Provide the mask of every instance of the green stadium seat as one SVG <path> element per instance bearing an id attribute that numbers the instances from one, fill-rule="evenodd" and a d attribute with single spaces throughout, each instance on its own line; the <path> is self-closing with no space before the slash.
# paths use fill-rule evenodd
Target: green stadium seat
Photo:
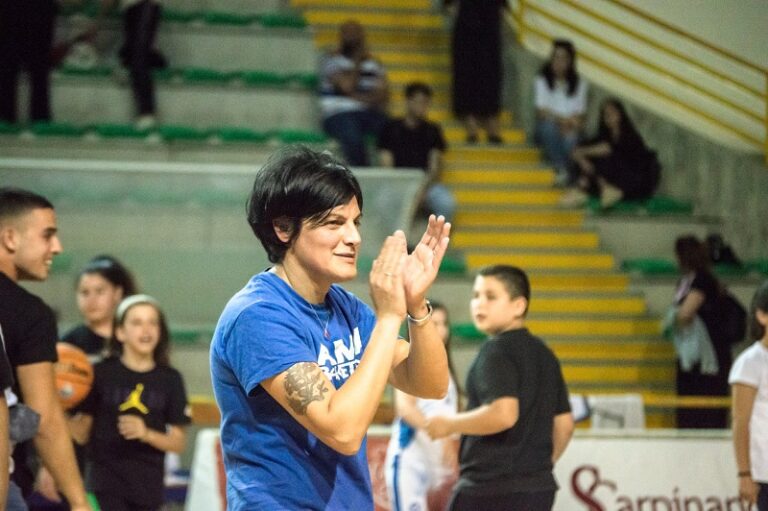
<path id="1" fill-rule="evenodd" d="M 746 267 L 751 271 L 752 271 L 766 275 L 768 275 L 768 259 L 761 260 L 757 260 L 751 261 L 746 263 Z"/>
<path id="2" fill-rule="evenodd" d="M 628 272 L 635 272 L 647 275 L 659 276 L 666 275 L 675 275 L 679 273 L 677 265 L 670 260 L 658 258 L 638 258 L 634 259 L 628 259 L 622 262 L 622 270 Z"/>
<path id="3" fill-rule="evenodd" d="M 209 136 L 209 132 L 185 126 L 177 125 L 163 125 L 157 130 L 164 141 L 198 141 L 207 139 Z"/>
<path id="4" fill-rule="evenodd" d="M 301 15 L 297 14 L 273 13 L 267 13 L 259 15 L 258 20 L 261 25 L 268 28 L 295 28 L 302 29 L 307 27 L 307 22 Z"/>
<path id="5" fill-rule="evenodd" d="M 17 134 L 21 132 L 21 127 L 17 124 L 13 124 L 4 122 L 0 122 L 0 134 L 11 135 Z"/>
<path id="6" fill-rule="evenodd" d="M 171 68 L 166 68 L 162 69 L 155 69 L 152 73 L 155 80 L 164 82 L 169 81 L 177 77 L 182 71 L 177 69 Z"/>
<path id="7" fill-rule="evenodd" d="M 590 198 L 587 204 L 587 208 L 593 215 L 610 214 L 618 213 L 621 214 L 647 214 L 653 216 L 675 214 L 693 214 L 693 205 L 689 202 L 662 196 L 655 196 L 645 200 L 631 200 L 621 201 L 607 210 L 601 207 L 599 199 L 595 198 Z"/>
<path id="8" fill-rule="evenodd" d="M 456 323 L 451 328 L 451 333 L 454 338 L 456 338 L 468 341 L 477 341 L 485 339 L 486 335 L 481 332 L 471 323 Z"/>
<path id="9" fill-rule="evenodd" d="M 80 137 L 85 133 L 85 129 L 68 123 L 44 122 L 39 122 L 31 125 L 30 130 L 32 133 L 38 136 L 49 136 L 72 137 Z"/>
<path id="10" fill-rule="evenodd" d="M 69 252 L 64 252 L 54 256 L 50 271 L 54 274 L 59 274 L 68 272 L 72 267 L 73 257 Z"/>
<path id="11" fill-rule="evenodd" d="M 318 74 L 312 73 L 297 73 L 286 76 L 286 78 L 289 82 L 294 83 L 301 87 L 309 89 L 316 89 L 319 82 Z"/>
<path id="12" fill-rule="evenodd" d="M 463 260 L 445 257 L 441 263 L 439 270 L 439 275 L 447 275 L 462 276 L 466 275 L 467 271 L 467 267 Z"/>
<path id="13" fill-rule="evenodd" d="M 128 124 L 114 124 L 107 123 L 95 125 L 90 129 L 100 137 L 109 139 L 118 138 L 145 138 L 149 134 L 149 130 L 138 130 L 135 126 Z"/>
<path id="14" fill-rule="evenodd" d="M 181 71 L 181 76 L 185 82 L 194 83 L 226 83 L 233 79 L 236 74 L 229 72 L 223 72 L 211 69 L 199 68 L 186 68 Z"/>
<path id="15" fill-rule="evenodd" d="M 251 15 L 217 11 L 207 11 L 202 14 L 202 19 L 205 23 L 210 24 L 242 26 L 250 25 L 252 23 L 258 20 L 258 16 L 252 14 Z"/>
<path id="16" fill-rule="evenodd" d="M 187 23 L 201 19 L 203 15 L 200 11 L 185 11 L 174 9 L 163 8 L 162 13 L 162 20 L 168 22 Z"/>
<path id="17" fill-rule="evenodd" d="M 245 71 L 240 74 L 240 77 L 245 84 L 252 86 L 274 86 L 286 84 L 288 80 L 287 77 L 274 72 L 264 71 Z"/>

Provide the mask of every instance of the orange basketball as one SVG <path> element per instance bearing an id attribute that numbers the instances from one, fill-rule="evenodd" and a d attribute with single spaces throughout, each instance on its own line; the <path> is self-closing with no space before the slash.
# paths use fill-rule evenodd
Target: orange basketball
<path id="1" fill-rule="evenodd" d="M 84 351 L 69 343 L 59 342 L 57 346 L 58 362 L 54 365 L 56 385 L 60 400 L 65 409 L 70 409 L 82 401 L 89 394 L 93 381 L 93 367 Z"/>

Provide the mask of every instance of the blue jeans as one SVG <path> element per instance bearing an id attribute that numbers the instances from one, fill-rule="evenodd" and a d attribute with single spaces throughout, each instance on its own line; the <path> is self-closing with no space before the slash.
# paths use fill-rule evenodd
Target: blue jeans
<path id="1" fill-rule="evenodd" d="M 323 129 L 330 136 L 338 140 L 346 160 L 350 166 L 366 166 L 370 165 L 366 147 L 366 136 L 378 136 L 388 119 L 384 113 L 374 109 L 339 113 L 323 120 Z"/>
<path id="2" fill-rule="evenodd" d="M 423 207 L 429 213 L 433 213 L 437 216 L 443 215 L 449 221 L 453 220 L 456 208 L 456 202 L 450 190 L 444 184 L 436 183 L 429 187 L 425 195 Z"/>
<path id="3" fill-rule="evenodd" d="M 9 481 L 8 494 L 5 510 L 7 511 L 28 511 L 28 507 L 20 489 L 13 481 Z"/>
<path id="4" fill-rule="evenodd" d="M 555 121 L 547 119 L 539 119 L 536 124 L 534 138 L 537 145 L 543 150 L 546 160 L 553 165 L 558 173 L 562 173 L 566 172 L 569 166 L 571 153 L 578 141 L 578 137 L 576 133 L 572 133 L 564 135 Z"/>

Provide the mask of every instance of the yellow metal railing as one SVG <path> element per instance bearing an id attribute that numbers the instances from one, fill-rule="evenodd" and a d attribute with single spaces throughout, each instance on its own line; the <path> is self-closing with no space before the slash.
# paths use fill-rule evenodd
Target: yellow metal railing
<path id="1" fill-rule="evenodd" d="M 759 89 L 735 76 L 722 72 L 705 60 L 694 58 L 663 42 L 653 39 L 637 30 L 600 13 L 576 0 L 560 0 L 560 4 L 566 5 L 593 21 L 612 28 L 667 56 L 683 61 L 690 67 L 712 76 L 765 105 L 763 111 L 758 113 L 737 103 L 725 93 L 705 87 L 693 80 L 677 69 L 662 65 L 631 49 L 622 47 L 607 38 L 584 29 L 561 14 L 548 10 L 532 0 L 516 0 L 513 4 L 512 19 L 517 31 L 518 40 L 522 45 L 529 34 L 545 40 L 555 39 L 555 35 L 546 32 L 528 21 L 531 14 L 542 17 L 615 54 L 619 55 L 624 59 L 684 86 L 702 96 L 750 120 L 763 123 L 765 135 L 762 139 L 753 133 L 713 115 L 696 105 L 683 101 L 645 81 L 634 78 L 606 63 L 602 56 L 582 50 L 578 51 L 580 58 L 605 72 L 628 82 L 700 118 L 704 119 L 753 146 L 762 147 L 768 163 L 768 68 L 761 67 L 637 9 L 621 0 L 612 0 L 613 4 L 669 33 L 673 34 L 710 51 L 729 62 L 743 67 L 756 74 L 765 77 L 764 90 Z"/>

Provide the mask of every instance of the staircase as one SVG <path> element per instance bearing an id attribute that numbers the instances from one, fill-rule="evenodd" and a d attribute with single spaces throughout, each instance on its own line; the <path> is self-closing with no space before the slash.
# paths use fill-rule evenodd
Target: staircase
<path id="1" fill-rule="evenodd" d="M 539 152 L 527 144 L 524 132 L 510 128 L 503 131 L 504 147 L 463 145 L 464 131 L 450 115 L 450 41 L 443 17 L 431 10 L 430 0 L 291 0 L 291 7 L 302 9 L 305 17 L 315 31 L 315 43 L 321 52 L 335 47 L 338 24 L 354 18 L 366 28 L 370 51 L 386 65 L 393 95 L 391 113 L 398 116 L 403 110 L 402 88 L 409 80 L 423 80 L 435 89 L 432 120 L 442 123 L 450 148 L 445 157 L 444 182 L 453 189 L 458 203 L 451 248 L 462 253 L 469 272 L 486 265 L 504 263 L 522 267 L 530 275 L 533 292 L 528 322 L 531 331 L 545 339 L 559 357 L 570 392 L 584 394 L 638 392 L 646 397 L 674 391 L 674 355 L 670 344 L 660 338 L 658 319 L 649 316 L 644 297 L 629 291 L 629 277 L 617 271 L 618 265 L 613 255 L 602 248 L 598 234 L 584 226 L 585 212 L 559 210 L 557 204 L 562 192 L 553 188 L 554 172 L 542 163 Z M 467 277 L 436 283 L 435 296 L 448 304 L 453 314 L 456 359 L 465 369 L 484 337 L 472 327 L 467 311 L 471 285 Z M 648 427 L 674 427 L 674 418 L 668 410 L 647 410 Z M 511 115 L 506 111 L 501 118 L 504 126 L 511 126 Z"/>

